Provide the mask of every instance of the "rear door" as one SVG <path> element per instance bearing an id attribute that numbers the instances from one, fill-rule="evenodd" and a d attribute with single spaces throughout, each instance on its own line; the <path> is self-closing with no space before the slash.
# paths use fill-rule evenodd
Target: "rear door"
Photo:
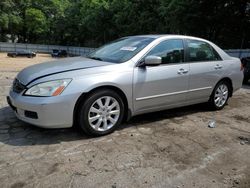
<path id="1" fill-rule="evenodd" d="M 188 102 L 197 101 L 203 101 L 208 100 L 212 92 L 214 85 L 219 81 L 223 74 L 224 69 L 222 60 L 218 53 L 213 49 L 211 45 L 203 41 L 195 40 L 186 40 L 186 58 L 190 65 L 189 89 L 187 96 Z"/>

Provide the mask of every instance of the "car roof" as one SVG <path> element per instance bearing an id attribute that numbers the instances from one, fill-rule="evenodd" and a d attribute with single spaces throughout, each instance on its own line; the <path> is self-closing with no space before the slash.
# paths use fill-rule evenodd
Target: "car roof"
<path id="1" fill-rule="evenodd" d="M 147 35 L 140 35 L 128 36 L 131 37 L 143 37 L 154 38 L 154 39 L 166 37 L 173 38 L 178 38 L 193 39 L 207 41 L 207 40 L 201 38 L 190 36 L 184 35 L 168 34 L 149 34 Z"/>

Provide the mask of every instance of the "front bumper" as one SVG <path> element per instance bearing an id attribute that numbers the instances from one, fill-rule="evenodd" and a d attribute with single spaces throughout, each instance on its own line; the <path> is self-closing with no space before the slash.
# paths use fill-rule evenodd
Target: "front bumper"
<path id="1" fill-rule="evenodd" d="M 10 106 L 15 112 L 17 118 L 23 121 L 40 127 L 47 128 L 63 128 L 72 127 L 73 123 L 73 118 L 74 108 L 77 98 L 78 100 L 78 95 L 68 95 L 64 96 L 60 95 L 55 97 L 36 97 L 24 96 L 20 94 L 10 91 L 8 98 L 7 96 L 7 101 Z"/>

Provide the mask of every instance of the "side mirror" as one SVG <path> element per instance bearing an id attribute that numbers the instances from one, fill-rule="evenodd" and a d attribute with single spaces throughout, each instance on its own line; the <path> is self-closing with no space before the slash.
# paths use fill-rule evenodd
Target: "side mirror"
<path id="1" fill-rule="evenodd" d="M 146 65 L 150 66 L 154 66 L 159 65 L 162 63 L 162 58 L 157 56 L 147 56 L 145 59 L 145 65 L 148 66 Z"/>

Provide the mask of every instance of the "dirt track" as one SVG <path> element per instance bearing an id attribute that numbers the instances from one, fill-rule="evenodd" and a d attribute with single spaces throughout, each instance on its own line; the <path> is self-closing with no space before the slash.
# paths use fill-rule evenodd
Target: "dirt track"
<path id="1" fill-rule="evenodd" d="M 5 98 L 8 92 L 11 83 L 18 71 L 29 65 L 52 59 L 47 55 L 39 55 L 35 59 L 21 58 L 7 58 L 5 53 L 0 53 L 0 187 L 111 187 L 214 187 L 250 187 L 250 86 L 245 86 L 232 97 L 224 110 L 216 112 L 210 112 L 205 105 L 198 105 L 139 116 L 134 118 L 112 134 L 101 138 L 90 138 L 79 134 L 73 129 L 48 130 L 37 128 L 17 120 L 12 111 L 7 105 Z M 217 128 L 207 128 L 208 123 L 215 116 Z"/>

